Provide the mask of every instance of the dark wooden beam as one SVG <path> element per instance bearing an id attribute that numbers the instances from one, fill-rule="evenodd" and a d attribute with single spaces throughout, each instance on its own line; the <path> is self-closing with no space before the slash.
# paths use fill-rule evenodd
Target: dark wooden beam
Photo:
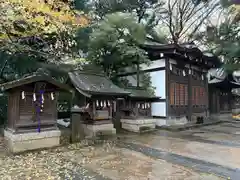
<path id="1" fill-rule="evenodd" d="M 167 68 L 165 67 L 160 67 L 158 68 L 151 69 L 145 70 L 141 70 L 140 69 L 139 74 L 144 73 L 152 72 L 165 70 Z M 133 71 L 135 72 L 129 72 L 118 74 L 117 77 L 121 77 L 125 76 L 136 75 L 137 73 L 137 71 Z"/>

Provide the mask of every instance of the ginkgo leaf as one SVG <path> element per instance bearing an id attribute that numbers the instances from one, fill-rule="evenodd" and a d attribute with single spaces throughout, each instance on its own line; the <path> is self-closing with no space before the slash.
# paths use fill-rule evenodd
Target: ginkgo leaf
<path id="1" fill-rule="evenodd" d="M 80 11 L 76 16 L 76 10 L 71 10 L 70 4 L 55 0 L 48 1 L 46 2 L 42 0 L 8 0 L 0 2 L 0 10 L 1 8 L 0 15 L 1 17 L 0 22 L 1 26 L 0 27 L 0 32 L 12 33 L 12 30 L 14 30 L 14 22 L 16 27 L 19 21 L 24 22 L 28 24 L 28 28 L 23 34 L 14 32 L 13 34 L 17 36 L 17 35 L 22 36 L 28 36 L 32 34 L 33 30 L 36 34 L 36 30 L 40 33 L 58 32 L 59 30 L 63 30 L 67 27 L 73 28 L 81 26 L 87 26 L 89 23 L 87 18 Z M 1 35 L 0 38 L 5 38 L 8 36 Z M 21 32 L 25 27 L 21 28 Z"/>

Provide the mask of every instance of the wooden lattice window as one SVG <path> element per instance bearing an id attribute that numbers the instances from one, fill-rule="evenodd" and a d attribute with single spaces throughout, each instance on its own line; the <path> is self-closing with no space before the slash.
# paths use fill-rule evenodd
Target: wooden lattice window
<path id="1" fill-rule="evenodd" d="M 177 84 L 176 82 L 175 89 L 175 105 L 180 105 L 180 84 Z"/>
<path id="2" fill-rule="evenodd" d="M 183 106 L 184 105 L 188 105 L 188 86 L 184 84 L 172 83 L 171 82 L 170 89 L 170 104 L 173 105 L 179 105 Z"/>
<path id="3" fill-rule="evenodd" d="M 195 92 L 195 97 L 196 105 L 200 105 L 200 95 L 199 97 L 200 93 L 200 88 L 198 87 L 196 87 Z"/>
<path id="4" fill-rule="evenodd" d="M 184 86 L 185 90 L 185 100 L 184 104 L 187 105 L 188 105 L 188 85 L 186 85 Z"/>
<path id="5" fill-rule="evenodd" d="M 195 88 L 196 90 L 196 87 L 192 87 L 192 105 L 196 105 L 196 95 L 195 92 L 196 94 Z"/>
<path id="6" fill-rule="evenodd" d="M 170 105 L 174 105 L 175 103 L 175 83 L 171 83 L 170 86 Z"/>
<path id="7" fill-rule="evenodd" d="M 180 105 L 185 105 L 185 89 L 184 84 L 180 84 Z"/>
<path id="8" fill-rule="evenodd" d="M 206 95 L 205 88 L 202 88 L 202 105 L 204 105 L 205 107 L 206 103 Z"/>
<path id="9" fill-rule="evenodd" d="M 32 99 L 32 95 L 28 95 L 30 94 L 26 95 L 25 99 L 21 99 L 19 103 L 19 107 L 20 121 L 24 121 L 26 122 L 30 121 L 28 122 L 36 121 L 36 107 Z"/>

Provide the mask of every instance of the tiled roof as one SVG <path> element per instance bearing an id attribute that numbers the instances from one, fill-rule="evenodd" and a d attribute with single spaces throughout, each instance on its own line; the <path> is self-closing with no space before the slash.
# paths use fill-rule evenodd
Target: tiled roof
<path id="1" fill-rule="evenodd" d="M 2 91 L 9 90 L 15 88 L 16 88 L 23 85 L 32 83 L 41 81 L 45 81 L 49 83 L 54 85 L 60 89 L 64 90 L 69 91 L 71 90 L 69 86 L 65 84 L 61 83 L 47 75 L 38 73 L 34 73 L 34 74 L 28 76 L 12 81 L 5 83 L 0 85 L 0 87 Z"/>
<path id="2" fill-rule="evenodd" d="M 84 92 L 89 94 L 91 95 L 95 94 L 96 95 L 104 94 L 105 95 L 127 95 L 130 93 L 126 91 L 115 85 L 114 85 L 112 81 L 102 74 L 99 74 L 82 71 L 75 71 L 69 73 L 69 77 L 71 81 L 71 82 L 77 90 L 81 91 L 80 93 Z"/>
<path id="3" fill-rule="evenodd" d="M 162 97 L 158 97 L 154 95 L 154 94 L 143 88 L 132 87 L 126 88 L 124 89 L 132 94 L 129 94 L 129 96 L 133 98 L 150 99 L 154 99 L 156 100 L 161 98 Z"/>

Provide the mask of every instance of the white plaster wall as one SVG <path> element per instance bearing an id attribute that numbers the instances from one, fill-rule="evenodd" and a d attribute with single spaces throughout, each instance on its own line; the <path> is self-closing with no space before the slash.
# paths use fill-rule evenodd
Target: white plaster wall
<path id="1" fill-rule="evenodd" d="M 152 116 L 157 116 L 166 117 L 166 102 L 154 102 L 156 103 L 152 103 Z"/>
<path id="2" fill-rule="evenodd" d="M 152 85 L 152 86 L 156 88 L 155 90 L 155 94 L 156 96 L 160 96 L 163 99 L 167 98 L 166 97 L 166 71 L 164 70 L 160 70 L 162 71 L 158 71 L 150 72 L 151 79 Z"/>
<path id="3" fill-rule="evenodd" d="M 165 59 L 162 59 L 158 60 L 152 61 L 150 65 L 145 64 L 141 64 L 140 66 L 142 69 L 143 70 L 147 70 L 154 69 L 162 67 L 165 67 L 166 63 L 165 65 Z"/>
<path id="4" fill-rule="evenodd" d="M 150 73 L 152 84 L 155 88 L 155 95 L 159 97 L 161 97 L 161 99 L 166 99 L 166 71 L 164 70 L 160 70 L 162 71 L 158 71 L 150 72 Z M 152 116 L 161 116 L 165 117 L 166 115 L 166 102 L 155 102 L 157 103 L 152 103 Z"/>

